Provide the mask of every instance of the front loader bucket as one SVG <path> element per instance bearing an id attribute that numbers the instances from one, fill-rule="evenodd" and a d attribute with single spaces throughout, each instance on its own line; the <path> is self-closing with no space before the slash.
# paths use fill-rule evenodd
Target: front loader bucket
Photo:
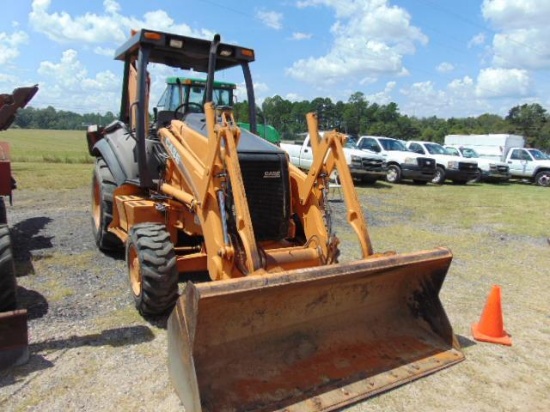
<path id="1" fill-rule="evenodd" d="M 187 412 L 204 411 L 315 411 L 334 410 L 457 363 L 464 358 L 438 296 L 452 258 L 450 251 L 440 248 L 432 251 L 372 258 L 355 262 L 200 284 L 188 284 L 168 322 L 169 367 L 172 380 Z"/>

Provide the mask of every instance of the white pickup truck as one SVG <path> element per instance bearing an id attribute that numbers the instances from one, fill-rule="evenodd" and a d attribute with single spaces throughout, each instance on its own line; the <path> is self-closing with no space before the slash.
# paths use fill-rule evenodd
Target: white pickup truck
<path id="1" fill-rule="evenodd" d="M 432 181 L 435 184 L 443 184 L 448 179 L 459 184 L 466 184 L 467 182 L 476 180 L 478 176 L 478 165 L 475 160 L 462 158 L 458 158 L 449 154 L 444 147 L 437 143 L 421 141 L 408 141 L 406 145 L 408 149 L 416 153 L 432 158 L 437 162 L 436 169 L 436 174 Z"/>
<path id="2" fill-rule="evenodd" d="M 380 179 L 384 179 L 386 175 L 386 164 L 383 157 L 372 152 L 365 152 L 354 148 L 354 143 L 348 141 L 343 149 L 345 154 L 346 160 L 353 178 L 360 181 L 371 184 Z M 313 154 L 311 146 L 309 133 L 303 142 L 297 142 L 291 143 L 285 142 L 281 142 L 280 147 L 288 153 L 291 163 L 304 170 L 309 170 L 313 161 Z M 321 138 L 325 132 L 319 132 Z"/>
<path id="3" fill-rule="evenodd" d="M 512 178 L 519 179 L 527 179 L 535 183 L 539 186 L 550 187 L 550 161 L 540 150 L 528 148 L 511 148 L 504 154 L 503 161 L 508 164 Z"/>
<path id="4" fill-rule="evenodd" d="M 509 166 L 506 163 L 496 160 L 485 158 L 481 158 L 473 148 L 467 147 L 460 145 L 443 145 L 449 154 L 462 158 L 466 158 L 475 159 L 478 164 L 478 178 L 475 180 L 491 182 L 507 182 L 510 178 Z"/>
<path id="5" fill-rule="evenodd" d="M 388 166 L 386 180 L 391 183 L 397 183 L 404 179 L 409 179 L 418 184 L 425 184 L 434 178 L 436 171 L 433 159 L 418 155 L 408 150 L 401 141 L 389 137 L 373 136 L 361 136 L 355 145 L 359 150 L 378 153 L 384 157 Z"/>

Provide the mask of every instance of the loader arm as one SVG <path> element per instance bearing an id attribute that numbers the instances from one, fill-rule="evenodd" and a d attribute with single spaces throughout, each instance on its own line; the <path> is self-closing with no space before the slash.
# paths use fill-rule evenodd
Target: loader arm
<path id="1" fill-rule="evenodd" d="M 299 200 L 301 204 L 307 204 L 310 196 L 321 195 L 319 191 L 313 190 L 316 185 L 324 185 L 331 173 L 337 170 L 344 193 L 344 198 L 347 209 L 347 220 L 354 230 L 359 240 L 363 258 L 373 254 L 373 248 L 367 230 L 366 222 L 357 196 L 343 149 L 344 136 L 336 131 L 324 133 L 323 139 L 319 137 L 317 114 L 310 113 L 306 116 L 313 155 L 313 162 L 305 180 L 299 185 Z"/>
<path id="2" fill-rule="evenodd" d="M 212 103 L 204 104 L 207 138 L 192 130 L 183 122 L 174 119 L 170 128 L 160 128 L 159 133 L 162 142 L 176 164 L 177 170 L 181 172 L 184 178 L 186 188 L 182 189 L 166 183 L 161 186 L 162 190 L 174 196 L 196 212 L 200 219 L 208 255 L 208 268 L 211 275 L 215 280 L 234 273 L 234 258 L 236 251 L 230 239 L 224 202 L 224 195 L 230 188 L 235 206 L 236 229 L 242 245 L 242 250 L 246 255 L 244 273 L 252 273 L 263 269 L 255 238 L 238 159 L 237 148 L 240 131 L 235 125 L 231 110 L 223 110 L 219 113 L 220 120 L 216 121 L 217 113 Z M 202 160 L 197 154 L 206 153 Z"/>

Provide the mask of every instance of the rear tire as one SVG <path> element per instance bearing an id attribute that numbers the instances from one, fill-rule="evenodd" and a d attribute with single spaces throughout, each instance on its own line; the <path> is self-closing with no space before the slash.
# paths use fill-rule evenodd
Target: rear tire
<path id="1" fill-rule="evenodd" d="M 432 183 L 440 185 L 444 183 L 445 179 L 445 170 L 443 167 L 439 166 L 436 167 L 436 172 L 434 178 L 432 179 Z"/>
<path id="2" fill-rule="evenodd" d="M 7 216 L 5 204 L 4 199 L 1 195 L 0 198 L 0 224 L 7 224 Z"/>
<path id="3" fill-rule="evenodd" d="M 113 217 L 113 195 L 116 185 L 114 178 L 103 158 L 97 158 L 92 181 L 92 227 L 95 240 L 98 247 L 103 250 L 113 250 L 118 251 L 123 249 L 123 244 L 119 238 L 112 233 L 108 232 L 108 228 L 112 221 Z"/>
<path id="4" fill-rule="evenodd" d="M 130 230 L 126 247 L 126 259 L 131 289 L 135 305 L 139 312 L 143 315 L 162 315 L 173 309 L 178 296 L 178 273 L 176 265 L 176 257 L 170 237 L 164 225 L 155 223 L 143 223 L 133 226 Z"/>
<path id="5" fill-rule="evenodd" d="M 388 168 L 386 176 L 386 180 L 391 183 L 399 183 L 401 180 L 401 170 L 399 166 L 395 165 L 390 165 Z"/>
<path id="6" fill-rule="evenodd" d="M 535 182 L 538 186 L 549 187 L 550 185 L 550 171 L 542 171 L 538 173 L 537 173 L 535 177 Z"/>
<path id="7" fill-rule="evenodd" d="M 17 306 L 16 290 L 17 288 L 14 263 L 10 238 L 9 227 L 3 223 L 0 227 L 0 312 L 15 310 Z"/>

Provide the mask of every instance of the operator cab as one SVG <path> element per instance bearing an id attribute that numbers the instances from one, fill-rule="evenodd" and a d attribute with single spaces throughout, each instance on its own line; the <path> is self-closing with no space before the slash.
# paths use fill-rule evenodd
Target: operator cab
<path id="1" fill-rule="evenodd" d="M 157 104 L 157 124 L 161 127 L 173 119 L 183 119 L 184 116 L 190 113 L 204 113 L 204 107 L 206 87 L 206 79 L 201 79 L 178 77 L 169 77 L 166 82 L 167 86 Z M 232 106 L 234 101 L 234 91 L 237 86 L 233 83 L 214 81 L 213 86 L 213 102 L 216 107 L 222 106 L 225 107 Z"/>

